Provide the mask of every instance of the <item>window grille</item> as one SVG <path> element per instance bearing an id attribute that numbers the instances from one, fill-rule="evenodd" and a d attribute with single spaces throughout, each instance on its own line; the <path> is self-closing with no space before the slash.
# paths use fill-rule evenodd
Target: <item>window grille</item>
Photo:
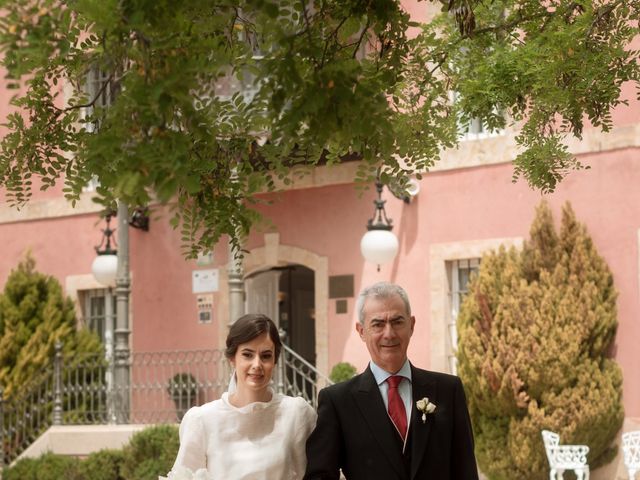
<path id="1" fill-rule="evenodd" d="M 117 82 L 113 79 L 111 74 L 103 70 L 96 66 L 92 66 L 87 74 L 86 87 L 86 92 L 90 103 L 95 99 L 94 106 L 100 108 L 105 108 L 111 106 L 119 89 Z"/>
<path id="2" fill-rule="evenodd" d="M 96 289 L 82 292 L 84 300 L 84 319 L 87 327 L 98 335 L 102 343 L 106 346 L 112 345 L 115 319 L 116 305 L 116 298 L 113 294 L 110 289 Z"/>

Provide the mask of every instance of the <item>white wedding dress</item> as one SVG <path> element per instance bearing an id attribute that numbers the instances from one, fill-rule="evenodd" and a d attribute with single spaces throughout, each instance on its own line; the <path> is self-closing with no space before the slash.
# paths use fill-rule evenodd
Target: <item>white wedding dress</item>
<path id="1" fill-rule="evenodd" d="M 178 472 L 188 469 L 194 472 L 205 468 L 211 479 L 240 480 L 299 480 L 304 476 L 306 464 L 305 443 L 316 423 L 316 412 L 303 398 L 286 396 L 272 392 L 272 399 L 268 402 L 256 402 L 240 408 L 235 407 L 228 402 L 229 392 L 224 393 L 221 399 L 190 409 L 185 415 L 180 426 L 180 448 L 170 477 L 183 478 Z"/>

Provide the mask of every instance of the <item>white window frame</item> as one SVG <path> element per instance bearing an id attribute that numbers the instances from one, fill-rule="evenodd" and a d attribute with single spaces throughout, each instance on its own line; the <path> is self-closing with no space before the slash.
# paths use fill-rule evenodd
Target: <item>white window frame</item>
<path id="1" fill-rule="evenodd" d="M 85 290 L 79 292 L 82 299 L 83 307 L 83 317 L 85 325 L 91 330 L 97 333 L 101 340 L 105 345 L 106 349 L 113 350 L 113 337 L 116 311 L 115 296 L 112 289 L 108 288 L 97 289 Z M 101 304 L 102 314 L 94 314 L 93 310 L 95 305 L 94 300 L 98 300 Z M 95 328 L 94 322 L 98 322 L 99 329 Z"/>
<path id="2" fill-rule="evenodd" d="M 451 342 L 448 328 L 450 317 L 449 293 L 447 271 L 447 262 L 475 258 L 481 258 L 486 251 L 498 249 L 502 245 L 508 248 L 513 247 L 522 248 L 523 237 L 506 237 L 504 238 L 492 238 L 480 240 L 472 240 L 430 244 L 429 250 L 429 282 L 430 316 L 429 355 L 429 370 L 446 373 L 450 372 L 448 352 L 448 346 Z"/>
<path id="3" fill-rule="evenodd" d="M 479 140 L 505 135 L 505 130 L 501 129 L 490 131 L 488 130 L 486 125 L 481 121 L 479 117 L 475 117 L 470 120 L 468 125 L 463 125 L 459 119 L 458 122 L 458 132 L 460 141 L 468 141 Z M 458 91 L 449 91 L 449 97 L 450 101 L 453 105 L 457 102 L 459 95 Z"/>
<path id="4" fill-rule="evenodd" d="M 451 260 L 447 262 L 448 294 L 449 307 L 448 311 L 447 328 L 448 337 L 447 350 L 447 356 L 449 373 L 457 376 L 457 359 L 456 355 L 458 342 L 457 319 L 463 299 L 467 292 L 468 283 L 462 284 L 464 279 L 467 283 L 473 274 L 472 272 L 477 272 L 480 265 L 480 258 L 474 257 L 474 258 Z M 461 273 L 463 269 L 470 271 L 465 280 Z"/>
<path id="5" fill-rule="evenodd" d="M 110 74 L 108 74 L 102 70 L 96 65 L 92 65 L 86 75 L 85 83 L 83 87 L 86 94 L 88 102 L 91 102 L 98 94 L 102 90 L 98 99 L 96 101 L 96 105 L 103 108 L 110 107 L 113 103 L 116 89 L 111 85 L 106 86 L 102 91 L 104 85 L 109 81 Z M 93 176 L 83 188 L 82 192 L 95 192 L 100 183 L 97 177 Z M 90 115 L 94 107 L 84 107 L 81 112 L 82 120 Z M 85 128 L 89 133 L 93 133 L 96 129 L 96 125 L 92 124 L 85 124 Z"/>

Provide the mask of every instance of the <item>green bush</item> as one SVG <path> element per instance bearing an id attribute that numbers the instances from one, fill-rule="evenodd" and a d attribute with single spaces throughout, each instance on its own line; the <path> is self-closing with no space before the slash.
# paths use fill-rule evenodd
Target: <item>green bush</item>
<path id="1" fill-rule="evenodd" d="M 173 465 L 178 451 L 179 445 L 178 428 L 173 425 L 159 425 L 144 429 L 133 436 L 130 442 L 124 449 L 124 458 L 120 474 L 127 480 L 157 480 L 158 475 L 166 475 Z"/>
<path id="2" fill-rule="evenodd" d="M 121 470 L 124 459 L 124 452 L 121 450 L 104 449 L 90 454 L 85 460 L 80 463 L 79 469 L 82 480 L 126 480 L 121 474 Z"/>
<path id="3" fill-rule="evenodd" d="M 15 465 L 3 471 L 2 480 L 84 480 L 79 471 L 80 462 L 77 458 L 47 453 L 35 459 L 29 458 L 18 460 Z"/>
<path id="4" fill-rule="evenodd" d="M 0 295 L 0 387 L 2 387 L 5 400 L 10 400 L 41 377 L 43 371 L 50 369 L 56 342 L 61 341 L 63 345 L 63 360 L 66 367 L 74 365 L 88 356 L 103 356 L 104 352 L 100 340 L 96 334 L 85 329 L 77 329 L 77 322 L 73 300 L 64 296 L 62 287 L 57 279 L 37 271 L 34 258 L 28 255 L 10 274 Z"/>
<path id="5" fill-rule="evenodd" d="M 329 376 L 330 380 L 336 383 L 342 382 L 350 379 L 356 375 L 357 371 L 356 367 L 348 362 L 338 362 L 332 369 Z"/>
<path id="6" fill-rule="evenodd" d="M 548 467 L 541 436 L 542 428 L 557 432 L 564 444 L 585 444 L 589 446 L 588 463 L 593 469 L 611 460 L 616 451 L 614 441 L 624 419 L 621 369 L 610 357 L 617 326 L 616 295 L 611 272 L 603 259 L 598 254 L 584 226 L 578 222 L 570 206 L 564 206 L 560 232 L 556 233 L 549 207 L 543 203 L 538 210 L 527 242 L 521 251 L 501 249 L 484 256 L 477 276 L 472 281 L 458 318 L 459 342 L 458 348 L 459 374 L 465 384 L 476 441 L 476 456 L 481 469 L 491 480 L 513 479 L 540 480 L 548 478 Z"/>
<path id="7" fill-rule="evenodd" d="M 172 425 L 160 425 L 147 428 L 135 434 L 128 445 L 121 450 L 105 449 L 91 454 L 84 460 L 62 455 L 47 453 L 38 458 L 28 458 L 20 460 L 13 466 L 3 471 L 3 480 L 157 480 L 159 475 L 166 475 L 170 470 L 175 460 L 179 446 L 178 429 Z"/>

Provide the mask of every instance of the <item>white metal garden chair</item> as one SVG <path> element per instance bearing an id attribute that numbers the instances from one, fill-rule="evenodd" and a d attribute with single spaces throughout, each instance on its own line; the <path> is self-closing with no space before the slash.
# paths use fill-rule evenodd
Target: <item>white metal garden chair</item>
<path id="1" fill-rule="evenodd" d="M 635 474 L 640 471 L 640 431 L 633 431 L 622 434 L 622 443 L 624 462 L 627 469 L 630 480 L 635 480 Z"/>
<path id="2" fill-rule="evenodd" d="M 550 468 L 549 480 L 562 480 L 564 471 L 569 470 L 573 470 L 578 480 L 589 480 L 589 467 L 587 463 L 587 455 L 589 451 L 589 447 L 584 445 L 559 445 L 560 439 L 558 434 L 547 430 L 543 430 L 542 435 L 546 453 Z"/>

